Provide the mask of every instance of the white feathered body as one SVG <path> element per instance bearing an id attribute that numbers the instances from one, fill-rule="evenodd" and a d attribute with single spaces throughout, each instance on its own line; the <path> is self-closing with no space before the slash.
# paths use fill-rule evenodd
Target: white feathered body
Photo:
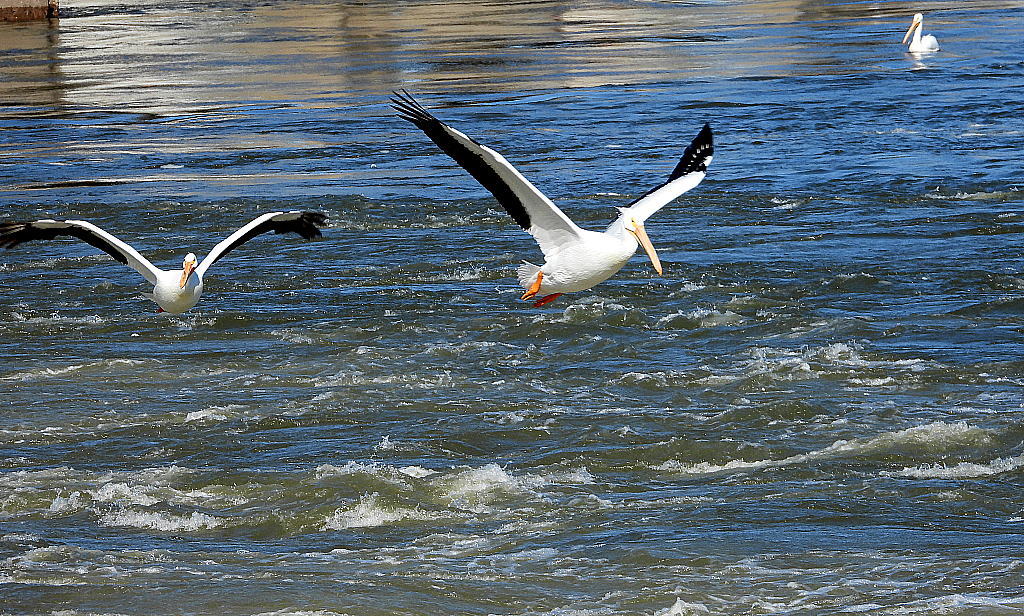
<path id="1" fill-rule="evenodd" d="M 536 279 L 537 272 L 542 271 L 543 277 L 537 295 L 576 292 L 588 289 L 608 279 L 620 270 L 635 254 L 639 245 L 636 239 L 627 232 L 620 221 L 616 221 L 605 233 L 581 229 L 579 241 L 566 244 L 561 250 L 547 255 L 542 267 L 525 261 L 518 269 L 518 282 L 525 289 L 529 289 Z"/>
<path id="2" fill-rule="evenodd" d="M 152 293 L 144 293 L 144 295 L 156 302 L 163 311 L 174 314 L 180 314 L 188 311 L 198 303 L 203 290 L 203 281 L 195 271 L 191 273 L 184 287 L 180 287 L 180 281 L 183 273 L 181 269 L 161 272 L 155 285 Z"/>

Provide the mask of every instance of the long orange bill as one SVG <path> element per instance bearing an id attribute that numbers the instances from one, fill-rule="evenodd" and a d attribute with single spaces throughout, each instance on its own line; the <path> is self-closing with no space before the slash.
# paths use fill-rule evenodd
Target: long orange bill
<path id="1" fill-rule="evenodd" d="M 180 284 L 180 288 L 184 288 L 190 275 L 195 269 L 195 265 L 193 261 L 187 261 L 183 266 L 183 274 L 181 278 Z"/>
<path id="2" fill-rule="evenodd" d="M 655 270 L 660 276 L 662 273 L 662 268 L 660 260 L 646 232 L 643 223 L 634 223 L 634 227 L 631 231 L 644 249 L 649 257 Z"/>
<path id="3" fill-rule="evenodd" d="M 907 32 L 903 40 L 903 44 L 906 44 L 910 38 L 914 30 L 918 26 L 918 22 L 915 20 L 910 27 Z"/>

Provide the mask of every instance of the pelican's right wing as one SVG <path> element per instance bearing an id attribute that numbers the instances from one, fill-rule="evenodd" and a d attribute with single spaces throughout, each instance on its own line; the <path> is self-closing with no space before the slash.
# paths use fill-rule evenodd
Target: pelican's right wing
<path id="1" fill-rule="evenodd" d="M 499 203 L 521 227 L 534 236 L 546 256 L 558 250 L 563 244 L 580 236 L 581 229 L 523 176 L 500 154 L 488 147 L 483 145 L 434 117 L 405 91 L 401 93 L 395 92 L 392 102 L 400 117 L 414 124 L 428 136 L 446 154 L 467 171 L 485 188 L 492 193 Z"/>
<path id="2" fill-rule="evenodd" d="M 88 222 L 76 220 L 56 221 L 49 218 L 32 222 L 8 222 L 0 223 L 0 248 L 12 248 L 24 242 L 36 240 L 51 240 L 59 236 L 73 236 L 108 254 L 121 263 L 127 265 L 140 273 L 152 284 L 156 284 L 160 270 L 154 266 L 134 248 L 98 227 Z"/>
<path id="3" fill-rule="evenodd" d="M 643 222 L 665 205 L 701 183 L 713 158 L 714 151 L 712 131 L 708 123 L 702 129 L 685 150 L 679 162 L 666 182 L 656 187 L 623 209 L 624 213 L 638 222 Z"/>

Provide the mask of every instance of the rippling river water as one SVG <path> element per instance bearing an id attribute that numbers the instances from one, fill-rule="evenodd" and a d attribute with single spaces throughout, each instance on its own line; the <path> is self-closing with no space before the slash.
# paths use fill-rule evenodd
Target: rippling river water
<path id="1" fill-rule="evenodd" d="M 141 276 L 75 239 L 25 244 L 0 255 L 0 614 L 244 615 L 1017 614 L 1024 612 L 1024 203 L 1023 2 L 335 2 L 83 2 L 63 2 L 60 21 L 0 25 L 0 213 L 3 219 L 88 219 L 131 243 L 161 267 L 174 268 L 189 249 L 201 255 L 260 212 L 293 208 L 324 211 L 331 221 L 317 241 L 266 234 L 241 247 L 211 269 L 200 305 L 183 316 L 156 314 Z M 610 281 L 537 310 L 521 300 L 514 267 L 541 252 L 477 183 L 388 106 L 394 89 L 407 89 L 442 119 L 503 153 L 583 227 L 601 230 L 622 206 L 663 180 L 704 121 L 715 130 L 715 158 L 706 181 L 647 221 L 666 268 L 659 277 L 640 254 Z M 933 56 L 912 57 L 899 42 L 918 10 L 943 49 Z"/>

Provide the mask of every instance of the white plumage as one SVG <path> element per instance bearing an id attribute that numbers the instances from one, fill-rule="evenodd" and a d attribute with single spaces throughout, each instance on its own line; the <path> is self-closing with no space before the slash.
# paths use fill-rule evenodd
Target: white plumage
<path id="1" fill-rule="evenodd" d="M 923 16 L 920 12 L 913 16 L 911 25 L 904 37 L 903 44 L 907 44 L 908 40 L 910 41 L 908 51 L 912 53 L 926 53 L 939 51 L 940 48 L 936 37 L 930 34 L 922 36 L 923 28 Z"/>
<path id="2" fill-rule="evenodd" d="M 704 178 L 713 154 L 713 139 L 710 126 L 706 124 L 686 150 L 668 180 L 626 207 L 619 208 L 620 216 L 602 233 L 580 228 L 512 166 L 502 155 L 437 119 L 405 92 L 396 94 L 392 100 L 401 117 L 416 125 L 449 156 L 489 190 L 516 222 L 536 239 L 546 259 L 542 267 L 526 262 L 518 270 L 519 283 L 526 291 L 521 298 L 527 300 L 538 297 L 533 306 L 542 306 L 564 293 L 585 290 L 605 280 L 620 270 L 636 251 L 638 246 L 643 246 L 658 273 L 662 272 L 660 261 L 644 229 L 644 222 L 663 206 L 699 184 Z"/>
<path id="3" fill-rule="evenodd" d="M 60 236 L 72 236 L 88 243 L 142 274 L 154 287 L 153 293 L 143 294 L 157 303 L 162 311 L 173 313 L 183 313 L 195 306 L 203 292 L 203 277 L 210 266 L 236 247 L 258 235 L 272 231 L 276 233 L 297 233 L 307 239 L 320 236 L 319 228 L 325 224 L 326 216 L 317 212 L 292 211 L 268 213 L 258 217 L 216 245 L 200 264 L 193 253 L 188 253 L 183 261 L 182 269 L 166 271 L 156 267 L 131 246 L 91 223 L 79 220 L 61 221 L 46 219 L 29 222 L 0 222 L 0 247 L 12 248 L 24 242 L 39 240 L 50 240 Z"/>

